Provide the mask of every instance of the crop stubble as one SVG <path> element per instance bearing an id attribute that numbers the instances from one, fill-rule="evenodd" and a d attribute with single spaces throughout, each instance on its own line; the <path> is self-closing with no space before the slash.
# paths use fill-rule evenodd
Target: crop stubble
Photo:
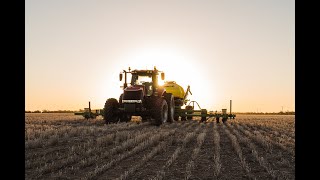
<path id="1" fill-rule="evenodd" d="M 80 116 L 69 114 L 26 114 L 25 145 L 25 171 L 26 179 L 295 179 L 294 173 L 295 169 L 295 158 L 294 147 L 295 139 L 294 130 L 295 120 L 294 116 L 238 115 L 236 119 L 230 120 L 225 124 L 220 123 L 210 120 L 206 123 L 199 123 L 198 120 L 169 123 L 156 127 L 148 123 L 141 123 L 134 118 L 133 122 L 104 125 L 102 118 L 91 120 L 85 120 Z"/>

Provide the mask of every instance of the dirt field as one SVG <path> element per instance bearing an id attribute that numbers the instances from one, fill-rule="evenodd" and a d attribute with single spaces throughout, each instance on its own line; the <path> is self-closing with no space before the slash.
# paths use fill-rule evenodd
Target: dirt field
<path id="1" fill-rule="evenodd" d="M 209 120 L 207 123 L 200 123 L 196 120 L 188 121 L 178 121 L 171 124 L 165 124 L 159 127 L 152 126 L 148 123 L 140 123 L 136 117 L 132 122 L 116 124 L 105 125 L 102 119 L 90 120 L 84 120 L 82 116 L 76 116 L 72 114 L 56 114 L 25 114 L 25 171 L 26 179 L 295 179 L 295 116 L 253 115 L 237 115 L 237 119 L 229 120 L 224 124 Z"/>

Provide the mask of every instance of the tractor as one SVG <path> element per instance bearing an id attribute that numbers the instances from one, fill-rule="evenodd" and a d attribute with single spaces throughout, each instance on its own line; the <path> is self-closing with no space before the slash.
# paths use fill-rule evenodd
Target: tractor
<path id="1" fill-rule="evenodd" d="M 106 124 L 110 123 L 121 122 L 126 122 L 130 121 L 132 116 L 141 116 L 143 122 L 148 121 L 155 125 L 159 126 L 164 123 L 168 122 L 170 123 L 174 121 L 174 112 L 175 108 L 174 101 L 174 97 L 172 93 L 168 93 L 164 87 L 159 85 L 159 79 L 161 76 L 161 80 L 165 80 L 165 73 L 156 69 L 156 67 L 152 70 L 131 70 L 129 66 L 128 71 L 124 70 L 118 75 L 121 82 L 124 74 L 124 79 L 123 92 L 120 96 L 118 100 L 114 98 L 109 98 L 105 103 L 103 111 L 103 116 Z M 127 74 L 131 74 L 130 86 L 128 86 Z"/>
<path id="2" fill-rule="evenodd" d="M 191 120 L 196 116 L 201 117 L 201 122 L 205 122 L 211 117 L 215 117 L 218 124 L 221 117 L 224 124 L 228 118 L 233 119 L 237 116 L 231 113 L 231 105 L 232 101 L 230 99 L 230 113 L 228 114 L 226 109 L 222 109 L 222 113 L 207 113 L 207 109 L 201 109 L 200 105 L 195 101 L 187 102 L 191 100 L 187 99 L 189 93 L 192 95 L 189 84 L 185 92 L 183 88 L 174 81 L 165 81 L 163 85 L 159 85 L 160 77 L 164 82 L 165 76 L 164 72 L 157 70 L 155 66 L 153 70 L 131 70 L 129 66 L 128 71 L 124 70 L 119 75 L 119 80 L 122 81 L 124 75 L 123 93 L 121 93 L 119 99 L 111 98 L 107 99 L 103 109 L 99 109 L 92 113 L 89 101 L 89 108 L 85 108 L 86 111 L 82 112 L 77 112 L 74 114 L 84 116 L 86 119 L 95 118 L 101 114 L 106 124 L 121 122 L 129 122 L 133 116 L 141 116 L 142 122 L 150 122 L 153 124 L 158 126 L 167 122 L 171 123 L 176 120 L 177 121 L 181 116 L 181 121 Z M 131 74 L 131 79 L 128 84 L 127 74 Z M 195 110 L 195 102 L 199 108 L 199 110 Z M 184 109 L 181 107 L 185 105 Z"/>

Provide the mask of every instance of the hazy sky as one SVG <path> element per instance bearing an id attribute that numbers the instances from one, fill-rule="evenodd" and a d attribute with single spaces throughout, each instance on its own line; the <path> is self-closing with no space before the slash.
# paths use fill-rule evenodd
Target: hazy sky
<path id="1" fill-rule="evenodd" d="M 103 108 L 106 99 L 113 97 L 118 99 L 121 92 L 119 78 L 119 72 L 126 69 L 152 68 L 156 65 L 158 69 L 165 71 L 167 80 L 174 80 L 185 88 L 190 84 L 193 95 L 188 99 L 198 101 L 202 108 L 213 110 L 229 109 L 229 99 L 233 100 L 232 110 L 237 112 L 250 111 L 268 112 L 291 111 L 295 108 L 295 6 L 294 0 L 158 0 L 26 0 L 25 29 L 25 65 L 25 103 L 25 110 L 78 110 L 88 106 L 90 100 L 92 108 Z"/>

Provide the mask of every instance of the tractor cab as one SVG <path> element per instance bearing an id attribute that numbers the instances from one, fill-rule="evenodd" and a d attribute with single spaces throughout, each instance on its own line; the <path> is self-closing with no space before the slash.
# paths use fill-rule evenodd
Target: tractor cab
<path id="1" fill-rule="evenodd" d="M 125 77 L 124 90 L 125 91 L 141 91 L 143 92 L 137 94 L 141 94 L 141 96 L 152 96 L 156 90 L 159 85 L 159 71 L 158 71 L 155 66 L 154 70 L 136 70 L 130 71 L 130 67 L 128 72 L 124 70 Z M 130 86 L 127 85 L 127 80 L 126 76 L 127 73 L 131 73 L 131 77 Z M 161 79 L 164 80 L 164 74 L 162 71 L 161 75 Z M 122 79 L 122 73 L 120 73 L 120 82 Z"/>
<path id="2" fill-rule="evenodd" d="M 153 94 L 154 88 L 155 90 L 158 86 L 158 74 L 159 74 L 157 70 L 135 70 L 131 72 L 132 76 L 131 81 L 131 86 L 136 87 L 137 87 L 141 86 L 143 89 L 146 95 L 146 96 L 150 96 Z"/>

